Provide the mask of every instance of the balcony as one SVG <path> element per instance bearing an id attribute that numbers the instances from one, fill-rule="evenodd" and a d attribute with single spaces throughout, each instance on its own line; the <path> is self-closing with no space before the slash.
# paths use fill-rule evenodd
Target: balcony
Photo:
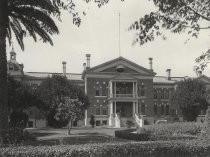
<path id="1" fill-rule="evenodd" d="M 109 97 L 112 98 L 135 98 L 138 96 L 135 94 L 110 94 Z"/>

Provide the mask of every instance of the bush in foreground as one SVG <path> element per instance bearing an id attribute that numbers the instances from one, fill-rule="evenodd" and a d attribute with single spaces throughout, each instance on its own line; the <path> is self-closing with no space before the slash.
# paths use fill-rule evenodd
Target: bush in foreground
<path id="1" fill-rule="evenodd" d="M 193 135 L 197 136 L 201 134 L 204 129 L 205 131 L 205 125 L 204 123 L 186 122 L 176 122 L 178 123 L 163 124 L 159 124 L 155 125 L 145 126 L 145 131 L 148 133 L 156 135 L 163 135 L 167 136 L 180 135 Z"/>
<path id="2" fill-rule="evenodd" d="M 126 130 L 116 130 L 115 133 L 115 137 L 126 139 L 130 140 L 141 141 L 146 141 L 150 140 L 150 134 L 146 133 L 141 133 L 139 134 L 135 133 L 136 129 L 128 129 Z"/>
<path id="3" fill-rule="evenodd" d="M 24 142 L 24 141 L 33 140 L 36 138 L 32 136 L 28 131 L 21 128 L 10 128 L 1 132 L 2 138 L 2 145 L 0 145 L 1 146 L 14 145 L 18 145 Z"/>
<path id="4" fill-rule="evenodd" d="M 26 157 L 52 157 L 50 156 L 57 157 L 65 156 L 72 157 L 138 157 L 145 156 L 152 157 L 156 156 L 167 157 L 167 156 L 174 157 L 182 156 L 189 157 L 193 157 L 197 156 L 202 157 L 209 157 L 210 151 L 210 145 L 203 141 L 197 142 L 199 141 L 181 142 L 168 142 L 170 141 L 162 142 L 152 142 L 136 142 L 116 143 L 94 144 L 78 145 L 74 145 L 68 146 L 70 145 L 47 146 L 43 146 L 31 147 L 32 146 L 24 147 L 18 147 L 0 148 L 0 156 L 11 157 L 15 156 Z"/>

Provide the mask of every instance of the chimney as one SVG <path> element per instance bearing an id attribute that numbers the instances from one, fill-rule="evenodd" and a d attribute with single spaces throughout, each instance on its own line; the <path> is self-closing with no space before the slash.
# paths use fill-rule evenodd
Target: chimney
<path id="1" fill-rule="evenodd" d="M 67 65 L 66 61 L 64 61 L 62 62 L 63 66 L 63 75 L 66 76 L 66 63 Z"/>
<path id="2" fill-rule="evenodd" d="M 87 64 L 87 68 L 90 68 L 90 60 L 91 54 L 86 54 Z"/>
<path id="3" fill-rule="evenodd" d="M 153 71 L 153 58 L 150 57 L 149 60 L 150 70 Z"/>
<path id="4" fill-rule="evenodd" d="M 85 71 L 86 69 L 86 63 L 83 63 L 83 67 Z"/>
<path id="5" fill-rule="evenodd" d="M 167 69 L 166 71 L 168 79 L 169 80 L 171 80 L 171 69 Z"/>

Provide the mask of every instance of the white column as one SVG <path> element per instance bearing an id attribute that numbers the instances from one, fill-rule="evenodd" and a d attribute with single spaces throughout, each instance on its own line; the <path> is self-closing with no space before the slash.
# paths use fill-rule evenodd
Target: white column
<path id="1" fill-rule="evenodd" d="M 136 81 L 136 97 L 138 97 L 138 86 Z"/>
<path id="2" fill-rule="evenodd" d="M 110 97 L 113 97 L 113 89 L 112 91 L 113 88 L 113 84 L 111 80 L 110 82 Z"/>
<path id="3" fill-rule="evenodd" d="M 135 102 L 133 102 L 133 118 L 135 115 Z"/>
<path id="4" fill-rule="evenodd" d="M 87 108 L 85 111 L 85 126 L 87 126 Z"/>
<path id="5" fill-rule="evenodd" d="M 109 126 L 112 126 L 113 125 L 112 121 L 113 107 L 113 103 L 114 102 L 110 101 L 110 109 L 109 122 Z"/>
<path id="6" fill-rule="evenodd" d="M 135 88 L 134 90 L 135 86 L 135 82 L 133 82 L 133 97 L 135 97 Z"/>
<path id="7" fill-rule="evenodd" d="M 115 107 L 114 108 L 114 113 L 116 116 L 116 102 L 114 102 Z"/>
<path id="8" fill-rule="evenodd" d="M 110 115 L 113 114 L 113 102 L 111 100 L 110 105 Z"/>
<path id="9" fill-rule="evenodd" d="M 137 115 L 139 115 L 139 111 L 138 113 L 139 109 L 138 100 L 136 103 L 136 111 Z"/>

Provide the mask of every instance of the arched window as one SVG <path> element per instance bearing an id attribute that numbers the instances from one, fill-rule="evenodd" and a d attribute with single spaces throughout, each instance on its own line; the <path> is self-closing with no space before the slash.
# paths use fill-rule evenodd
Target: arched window
<path id="1" fill-rule="evenodd" d="M 154 103 L 154 114 L 157 115 L 157 103 Z"/>
<path id="2" fill-rule="evenodd" d="M 164 115 L 164 106 L 165 108 L 164 104 L 161 104 L 161 115 Z"/>
<path id="3" fill-rule="evenodd" d="M 168 89 L 164 89 L 164 97 L 165 99 L 169 99 L 169 90 Z"/>
<path id="4" fill-rule="evenodd" d="M 160 98 L 163 99 L 164 99 L 164 90 L 162 88 L 160 91 Z"/>
<path id="5" fill-rule="evenodd" d="M 158 94 L 157 89 L 154 89 L 154 99 L 157 99 L 158 98 Z"/>
<path id="6" fill-rule="evenodd" d="M 140 96 L 145 96 L 145 86 L 143 82 L 140 87 Z"/>
<path id="7" fill-rule="evenodd" d="M 165 111 L 166 109 L 166 115 L 169 115 L 169 104 L 167 102 L 166 107 Z"/>
<path id="8" fill-rule="evenodd" d="M 100 96 L 100 88 L 99 83 L 98 81 L 95 87 L 95 96 Z"/>
<path id="9" fill-rule="evenodd" d="M 107 89 L 106 84 L 107 83 L 103 82 L 102 89 L 102 96 L 106 96 L 107 94 Z"/>

